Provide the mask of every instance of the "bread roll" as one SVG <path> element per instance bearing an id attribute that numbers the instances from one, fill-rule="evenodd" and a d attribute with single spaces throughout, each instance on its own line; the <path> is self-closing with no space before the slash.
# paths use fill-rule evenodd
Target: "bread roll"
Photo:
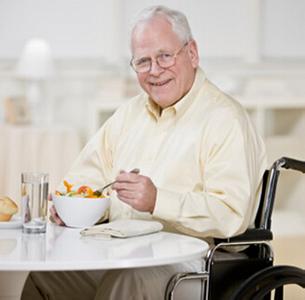
<path id="1" fill-rule="evenodd" d="M 17 205 L 13 200 L 8 197 L 4 196 L 0 196 L 0 221 L 9 221 L 12 217 L 18 210 L 18 206 Z"/>

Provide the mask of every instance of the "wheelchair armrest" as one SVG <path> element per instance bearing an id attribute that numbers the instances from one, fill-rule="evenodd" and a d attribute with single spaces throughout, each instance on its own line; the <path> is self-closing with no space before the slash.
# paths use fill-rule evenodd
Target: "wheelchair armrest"
<path id="1" fill-rule="evenodd" d="M 288 169 L 291 169 L 299 171 L 303 173 L 305 173 L 305 161 L 302 161 L 286 157 L 282 157 L 279 161 L 281 162 L 281 167 Z"/>
<path id="2" fill-rule="evenodd" d="M 254 228 L 256 229 L 249 229 L 247 230 L 242 234 L 232 237 L 225 239 L 214 239 L 215 246 L 216 245 L 220 243 L 234 243 L 243 242 L 262 241 L 270 241 L 273 239 L 273 235 L 271 231 L 266 229 L 258 229 Z"/>

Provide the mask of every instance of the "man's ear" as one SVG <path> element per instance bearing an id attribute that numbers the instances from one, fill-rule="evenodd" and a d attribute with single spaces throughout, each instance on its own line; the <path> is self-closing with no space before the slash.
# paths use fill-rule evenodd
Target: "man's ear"
<path id="1" fill-rule="evenodd" d="M 199 64 L 199 57 L 197 44 L 194 39 L 189 42 L 188 49 L 188 54 L 191 60 L 191 63 L 194 68 L 197 68 Z"/>

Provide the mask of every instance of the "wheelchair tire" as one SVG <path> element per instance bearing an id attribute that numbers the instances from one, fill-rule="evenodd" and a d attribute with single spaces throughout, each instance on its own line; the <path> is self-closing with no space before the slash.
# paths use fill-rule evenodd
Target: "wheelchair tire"
<path id="1" fill-rule="evenodd" d="M 271 291 L 276 290 L 280 292 L 275 294 L 278 295 L 276 299 L 282 299 L 283 294 L 282 289 L 284 285 L 291 284 L 295 284 L 305 288 L 305 270 L 296 267 L 290 266 L 272 266 L 264 269 L 256 273 L 250 277 L 241 285 L 239 289 L 235 291 L 230 300 L 238 300 L 261 299 L 270 294 Z"/>

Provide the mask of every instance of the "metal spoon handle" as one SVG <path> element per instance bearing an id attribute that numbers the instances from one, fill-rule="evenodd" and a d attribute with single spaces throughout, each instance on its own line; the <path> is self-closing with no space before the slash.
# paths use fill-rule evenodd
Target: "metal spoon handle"
<path id="1" fill-rule="evenodd" d="M 94 190 L 94 194 L 99 196 L 102 195 L 104 190 L 109 187 L 115 183 L 117 182 L 115 181 L 114 181 L 110 183 L 95 191 Z M 131 173 L 138 174 L 140 173 L 140 170 L 137 168 L 133 169 L 129 172 Z"/>
<path id="2" fill-rule="evenodd" d="M 104 192 L 102 191 L 114 184 L 116 181 L 114 181 L 104 186 L 100 189 L 96 190 L 99 191 L 100 193 Z"/>

